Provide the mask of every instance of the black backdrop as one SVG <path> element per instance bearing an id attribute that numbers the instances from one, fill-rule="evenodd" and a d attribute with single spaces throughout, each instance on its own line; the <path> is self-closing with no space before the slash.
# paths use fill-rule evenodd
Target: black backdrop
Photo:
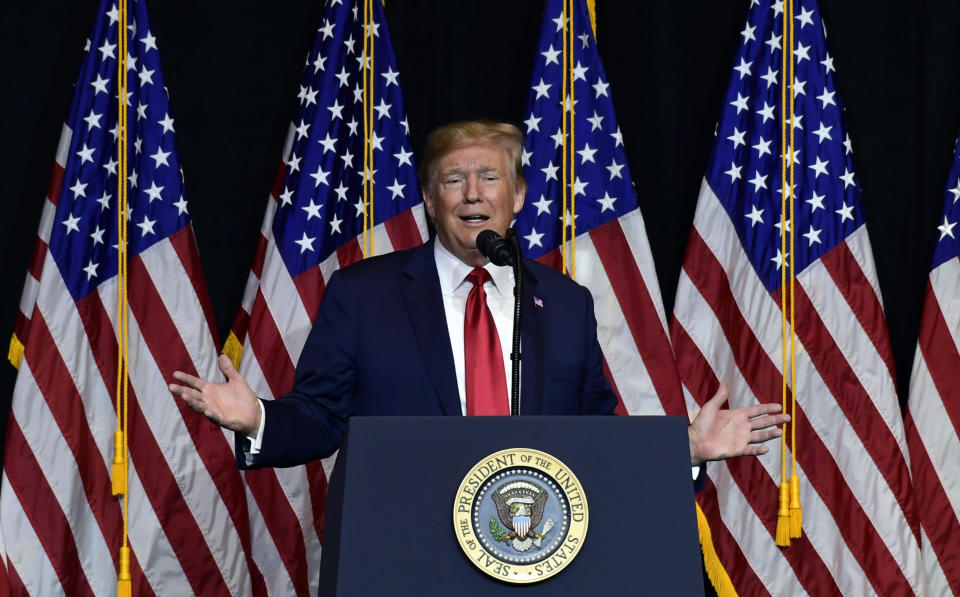
<path id="1" fill-rule="evenodd" d="M 170 95 L 187 197 L 222 339 L 240 302 L 267 197 L 296 98 L 300 71 L 322 13 L 322 2 L 233 0 L 179 1 L 150 0 L 149 8 Z M 905 400 L 927 272 L 943 202 L 943 190 L 960 121 L 960 4 L 953 0 L 821 0 L 821 7 L 847 113 L 847 120 L 894 351 L 901 402 Z M 597 0 L 597 35 L 649 234 L 667 312 L 671 311 L 687 238 L 723 92 L 749 5 L 748 0 L 623 1 Z M 2 291 L 0 295 L 0 331 L 4 344 L 11 333 L 55 150 L 98 1 L 5 2 L 0 7 L 0 166 Z M 486 117 L 522 121 L 543 5 L 541 0 L 388 0 L 386 14 L 397 57 L 416 157 L 432 127 L 457 119 Z M 6 417 L 15 377 L 14 368 L 0 365 L 0 414 Z"/>

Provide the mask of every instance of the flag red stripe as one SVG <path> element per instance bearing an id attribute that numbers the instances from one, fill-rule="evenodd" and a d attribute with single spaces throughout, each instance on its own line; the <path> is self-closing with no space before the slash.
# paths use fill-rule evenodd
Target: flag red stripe
<path id="1" fill-rule="evenodd" d="M 122 538 L 122 513 L 119 502 L 111 493 L 111 479 L 86 418 L 76 414 L 84 409 L 82 399 L 63 360 L 44 318 L 39 310 L 35 308 L 30 340 L 26 345 L 25 356 L 40 392 L 43 396 L 77 465 L 84 493 L 109 550 L 113 553 L 118 553 Z"/>
<path id="2" fill-rule="evenodd" d="M 319 266 L 314 266 L 306 270 L 294 278 L 292 278 L 304 307 L 313 323 L 316 317 L 325 287 L 322 271 Z"/>
<path id="3" fill-rule="evenodd" d="M 66 517 L 51 489 L 45 476 L 29 446 L 17 420 L 11 416 L 7 427 L 5 455 L 5 467 L 8 480 L 49 559 L 66 594 L 73 596 L 94 595 L 81 564 L 76 544 Z"/>
<path id="4" fill-rule="evenodd" d="M 130 386 L 128 400 L 129 409 L 128 418 L 129 431 L 127 439 L 131 457 L 139 471 L 150 472 L 139 477 L 145 493 L 194 592 L 202 595 L 229 594 L 227 586 L 200 529 L 181 492 L 174 476 L 140 408 L 135 390 Z M 107 313 L 98 295 L 94 293 L 78 306 L 82 321 L 101 376 L 111 396 L 115 396 L 117 359 L 117 341 Z"/>
<path id="5" fill-rule="evenodd" d="M 863 444 L 895 496 L 914 534 L 919 542 L 919 526 L 912 497 L 910 493 L 911 483 L 908 466 L 896 440 L 865 388 L 859 383 L 850 383 L 858 378 L 799 283 L 795 288 L 796 306 L 796 331 L 816 369 Z M 779 300 L 775 291 L 774 298 Z"/>
<path id="6" fill-rule="evenodd" d="M 726 461 L 730 474 L 749 505 L 766 528 L 770 536 L 770 549 L 778 549 L 773 542 L 775 535 L 778 504 L 778 486 L 756 458 L 739 458 Z M 822 559 L 805 536 L 792 540 L 789 548 L 781 551 L 806 591 L 812 595 L 842 595 Z M 701 380 L 700 389 L 711 387 L 716 388 L 718 383 L 712 370 L 700 351 L 686 333 L 674 335 L 674 348 L 683 356 L 684 379 Z M 713 392 L 701 394 L 688 385 L 698 403 L 703 404 Z M 769 376 L 759 372 L 758 378 L 745 379 L 753 388 L 756 382 L 772 381 Z M 692 242 L 688 247 L 687 263 L 699 261 L 690 258 Z M 737 570 L 738 576 L 743 576 L 743 570 Z M 738 349 L 731 344 L 736 354 Z M 742 364 L 738 362 L 738 366 L 743 370 Z"/>
<path id="7" fill-rule="evenodd" d="M 7 578 L 9 585 L 9 595 L 15 597 L 28 596 L 27 590 L 22 581 L 14 566 L 7 561 Z"/>
<path id="8" fill-rule="evenodd" d="M 676 371 L 675 360 L 665 331 L 647 287 L 618 220 L 613 220 L 592 230 L 589 234 L 609 280 L 648 373 L 666 413 L 670 415 L 681 415 L 685 413 L 682 391 Z"/>
<path id="9" fill-rule="evenodd" d="M 835 521 L 850 550 L 863 568 L 875 588 L 889 586 L 910 587 L 896 561 L 847 485 L 833 457 L 811 425 L 798 403 L 796 426 L 798 449 L 797 459 L 808 475 L 808 479 L 834 515 Z M 729 343 L 738 367 L 746 380 L 757 399 L 763 402 L 779 402 L 781 395 L 781 375 L 767 356 L 737 307 L 724 270 L 694 228 L 689 240 L 684 270 L 714 311 Z M 732 474 L 751 463 L 758 465 L 746 478 L 756 480 L 760 474 L 769 477 L 752 457 L 728 462 Z M 769 511 L 755 509 L 762 518 L 769 517 L 772 538 L 777 507 L 776 499 L 770 499 Z M 677 354 L 687 357 L 689 347 L 674 345 Z M 776 484 L 771 482 L 768 493 L 770 498 L 776 498 Z M 795 553 L 792 542 L 788 558 Z M 748 492 L 741 484 L 741 491 L 749 496 Z M 806 577 L 801 577 L 801 582 L 807 586 Z M 809 544 L 805 537 L 799 543 Z M 819 555 L 812 551 L 819 561 Z"/>
<path id="10" fill-rule="evenodd" d="M 912 417 L 908 416 L 905 420 L 905 428 L 909 444 L 915 491 L 918 503 L 923 506 L 918 509 L 923 527 L 954 595 L 960 595 L 960 549 L 957 549 L 957 539 L 960 535 L 960 523 L 931 460 L 921 439 Z"/>
<path id="11" fill-rule="evenodd" d="M 562 271 L 562 256 L 559 249 L 555 249 L 539 257 L 535 260 L 558 271 Z"/>
<path id="12" fill-rule="evenodd" d="M 209 298 L 209 294 L 200 260 L 195 238 L 191 227 L 185 227 L 167 238 L 177 254 L 192 285 L 195 294 L 198 299 L 215 346 L 221 346 L 214 313 Z"/>
<path id="13" fill-rule="evenodd" d="M 412 209 L 407 209 L 386 221 L 384 225 L 393 246 L 394 251 L 402 250 L 414 247 L 423 243 Z"/>
<path id="14" fill-rule="evenodd" d="M 29 263 L 28 270 L 30 274 L 38 282 L 42 274 L 43 266 L 47 253 L 48 245 L 38 236 L 34 245 L 33 252 Z"/>
<path id="15" fill-rule="evenodd" d="M 239 308 L 234 318 L 234 320 L 231 326 L 231 330 L 242 346 L 244 342 L 248 330 L 250 315 L 243 308 Z"/>
<path id="16" fill-rule="evenodd" d="M 267 305 L 261 289 L 258 287 L 251 311 L 249 339 L 251 347 L 274 397 L 278 397 L 292 389 L 295 370 L 275 321 Z"/>
<path id="17" fill-rule="evenodd" d="M 178 408 L 198 454 L 217 488 L 238 534 L 247 564 L 250 569 L 256 568 L 252 558 L 250 524 L 242 478 L 235 466 L 235 456 L 224 441 L 222 431 L 186 405 L 182 400 L 176 399 L 164 392 L 161 399 L 168 398 Z M 128 290 L 130 298 L 129 305 L 134 318 L 141 323 L 140 331 L 147 346 L 165 380 L 172 380 L 174 370 L 181 370 L 193 375 L 198 375 L 185 344 L 146 268 L 140 255 L 130 260 L 128 267 Z"/>
<path id="18" fill-rule="evenodd" d="M 286 177 L 287 165 L 281 160 L 277 170 L 271 190 L 271 198 L 274 200 L 282 194 Z"/>
<path id="19" fill-rule="evenodd" d="M 47 197 L 54 205 L 58 205 L 60 195 L 65 174 L 65 168 L 56 162 L 54 163 L 48 184 Z"/>
<path id="20" fill-rule="evenodd" d="M 272 468 L 245 471 L 246 482 L 263 516 L 264 522 L 290 577 L 297 595 L 305 596 L 309 595 L 304 537 L 297 515 L 282 489 Z"/>
<path id="21" fill-rule="evenodd" d="M 14 326 L 14 333 L 21 342 L 25 342 L 28 335 L 31 322 L 31 319 L 24 316 L 21 311 L 18 310 Z"/>
<path id="22" fill-rule="evenodd" d="M 846 242 L 837 244 L 834 248 L 822 255 L 821 261 L 886 365 L 892 380 L 896 383 L 896 370 L 882 306 L 870 283 Z"/>
<path id="23" fill-rule="evenodd" d="M 918 343 L 929 373 L 951 422 L 955 433 L 960 437 L 960 386 L 957 382 L 957 365 L 960 361 L 960 353 L 941 310 L 931 284 L 928 279 L 921 321 Z"/>
<path id="24" fill-rule="evenodd" d="M 260 280 L 262 273 L 262 269 L 264 265 L 266 252 L 269 242 L 261 233 L 258 238 L 251 267 L 253 274 Z"/>
<path id="25" fill-rule="evenodd" d="M 313 523 L 314 529 L 322 545 L 326 496 L 328 482 L 321 462 L 317 461 L 313 461 L 306 464 L 306 470 L 313 514 Z"/>
<path id="26" fill-rule="evenodd" d="M 723 522 L 720 515 L 716 488 L 708 476 L 704 489 L 697 495 L 697 500 L 710 524 L 710 530 L 715 550 L 733 585 L 742 588 L 747 587 L 751 589 L 750 594 L 759 597 L 769 597 L 770 594 L 747 561 L 740 547 Z"/>
<path id="27" fill-rule="evenodd" d="M 363 259 L 364 255 L 360 242 L 362 237 L 358 235 L 340 247 L 336 251 L 340 267 L 345 267 Z"/>

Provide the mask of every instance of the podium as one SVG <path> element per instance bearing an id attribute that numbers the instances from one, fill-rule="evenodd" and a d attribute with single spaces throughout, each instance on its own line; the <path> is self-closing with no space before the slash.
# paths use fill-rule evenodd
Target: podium
<path id="1" fill-rule="evenodd" d="M 579 417 L 529 416 L 517 417 L 352 417 L 328 490 L 319 585 L 319 595 L 431 595 L 456 594 L 461 596 L 524 595 L 703 595 L 703 583 L 685 418 L 673 417 Z M 588 530 L 578 553 L 560 572 L 540 583 L 517 585 L 496 580 L 473 565 L 458 542 L 453 522 L 454 502 L 465 476 L 485 457 L 508 448 L 527 448 L 547 453 L 566 465 L 579 481 L 589 508 Z"/>

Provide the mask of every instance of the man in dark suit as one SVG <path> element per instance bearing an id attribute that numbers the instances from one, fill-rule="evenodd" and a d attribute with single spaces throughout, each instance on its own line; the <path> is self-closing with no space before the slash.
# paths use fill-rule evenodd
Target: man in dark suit
<path id="1" fill-rule="evenodd" d="M 478 232 L 488 229 L 504 234 L 523 205 L 526 188 L 520 158 L 524 138 L 512 124 L 468 121 L 439 128 L 429 137 L 421 170 L 425 206 L 437 230 L 435 241 L 415 249 L 365 260 L 338 272 L 330 279 L 315 324 L 301 355 L 292 391 L 276 401 L 260 401 L 224 355 L 219 360 L 227 383 L 211 383 L 178 371 L 169 389 L 214 422 L 241 434 L 238 444 L 239 466 L 289 466 L 330 455 L 338 446 L 350 415 L 427 415 L 508 414 L 509 392 L 506 384 L 512 320 L 513 282 L 511 270 L 491 265 L 475 246 Z M 521 414 L 612 414 L 617 401 L 603 373 L 592 300 L 588 291 L 568 278 L 536 262 L 525 260 L 524 317 L 522 324 Z M 781 435 L 776 426 L 790 419 L 777 413 L 779 405 L 759 405 L 733 410 L 720 410 L 727 393 L 724 386 L 701 410 L 689 428 L 691 463 L 767 451 L 761 443 Z"/>

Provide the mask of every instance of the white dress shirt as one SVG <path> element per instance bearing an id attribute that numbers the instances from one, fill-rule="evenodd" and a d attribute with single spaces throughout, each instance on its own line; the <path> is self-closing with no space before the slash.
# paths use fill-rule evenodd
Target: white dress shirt
<path id="1" fill-rule="evenodd" d="M 462 413 L 466 415 L 464 327 L 466 303 L 472 284 L 466 281 L 466 277 L 475 268 L 456 257 L 437 240 L 434 244 L 434 253 L 454 362 Z M 491 280 L 484 284 L 488 306 L 495 322 L 502 352 L 508 400 L 507 412 L 511 393 L 512 365 L 509 357 L 512 347 L 514 296 L 514 281 L 512 268 L 488 264 L 483 267 L 491 274 Z"/>

